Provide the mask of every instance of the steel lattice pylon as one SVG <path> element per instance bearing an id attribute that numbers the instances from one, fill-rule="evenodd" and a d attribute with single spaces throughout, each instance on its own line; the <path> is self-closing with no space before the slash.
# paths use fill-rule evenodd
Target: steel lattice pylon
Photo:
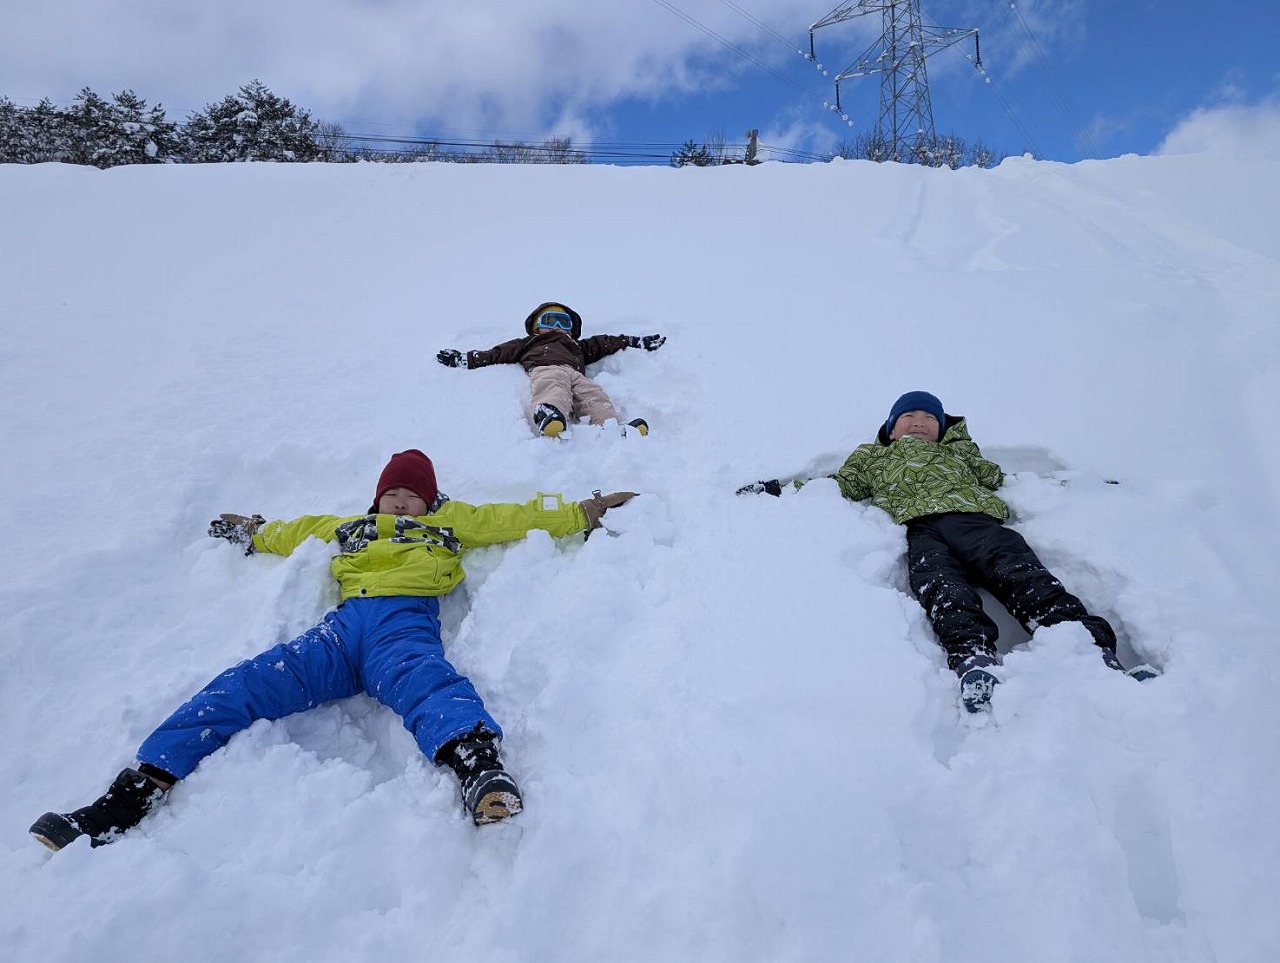
<path id="1" fill-rule="evenodd" d="M 930 98 L 926 59 L 930 53 L 950 46 L 970 36 L 974 37 L 976 64 L 981 64 L 977 30 L 968 28 L 944 28 L 924 24 L 918 0 L 861 0 L 843 4 L 810 27 L 810 55 L 816 59 L 814 32 L 821 28 L 877 12 L 881 14 L 882 30 L 880 38 L 835 78 L 836 110 L 840 111 L 840 81 L 877 74 L 881 75 L 876 139 L 886 155 L 880 159 L 929 164 L 933 159 L 937 140 Z"/>

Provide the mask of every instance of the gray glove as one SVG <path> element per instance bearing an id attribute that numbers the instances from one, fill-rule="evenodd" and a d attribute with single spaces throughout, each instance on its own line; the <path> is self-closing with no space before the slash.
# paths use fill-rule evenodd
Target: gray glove
<path id="1" fill-rule="evenodd" d="M 243 548 L 246 556 L 253 554 L 255 550 L 252 541 L 252 536 L 261 525 L 265 523 L 265 519 L 259 515 L 247 516 L 224 513 L 211 522 L 208 531 L 210 537 L 223 538 Z"/>
<path id="2" fill-rule="evenodd" d="M 468 368 L 468 360 L 466 355 L 460 351 L 455 349 L 443 349 L 437 353 L 437 361 L 443 365 L 450 367 L 457 367 Z"/>
<path id="3" fill-rule="evenodd" d="M 607 510 L 624 504 L 639 494 L 634 492 L 617 492 L 603 495 L 598 491 L 594 491 L 592 497 L 579 502 L 587 521 L 587 533 L 602 526 L 600 520 Z"/>

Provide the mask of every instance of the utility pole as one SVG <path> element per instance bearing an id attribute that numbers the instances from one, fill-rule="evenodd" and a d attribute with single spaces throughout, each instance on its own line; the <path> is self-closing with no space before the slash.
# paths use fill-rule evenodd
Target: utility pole
<path id="1" fill-rule="evenodd" d="M 882 30 L 879 39 L 835 78 L 837 112 L 841 112 L 840 85 L 843 80 L 880 74 L 879 112 L 876 126 L 878 146 L 885 154 L 877 159 L 928 164 L 936 163 L 936 136 L 926 66 L 928 53 L 943 49 L 972 36 L 975 44 L 975 66 L 981 66 L 977 29 L 936 27 L 923 22 L 918 0 L 859 0 L 844 3 L 810 27 L 810 58 L 816 61 L 814 34 L 816 30 L 872 13 L 881 14 Z"/>

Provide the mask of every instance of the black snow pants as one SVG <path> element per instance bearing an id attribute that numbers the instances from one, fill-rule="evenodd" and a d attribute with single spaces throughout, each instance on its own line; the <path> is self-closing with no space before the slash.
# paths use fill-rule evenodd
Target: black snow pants
<path id="1" fill-rule="evenodd" d="M 990 592 L 1026 630 L 1073 620 L 1083 623 L 1099 647 L 1115 651 L 1115 631 L 1104 618 L 1094 615 L 1049 572 L 1020 534 L 1004 526 L 998 519 L 984 513 L 958 512 L 921 516 L 907 522 L 909 584 L 926 613 L 954 671 L 971 653 L 996 656 L 997 625 L 984 613 L 978 586 Z"/>

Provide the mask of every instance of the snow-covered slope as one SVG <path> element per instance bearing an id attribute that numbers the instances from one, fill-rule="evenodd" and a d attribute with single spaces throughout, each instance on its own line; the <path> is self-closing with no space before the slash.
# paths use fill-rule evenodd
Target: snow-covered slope
<path id="1" fill-rule="evenodd" d="M 725 961 L 1267 961 L 1280 957 L 1280 853 L 1275 603 L 1280 465 L 1274 443 L 1280 340 L 1280 163 L 1203 157 L 1129 158 L 1067 166 L 1012 159 L 993 171 L 940 171 L 856 163 L 697 170 L 420 165 L 0 168 L 1 503 L 9 530 L 0 570 L 3 877 L 0 940 L 15 961 L 127 960 L 151 954 L 186 960 Z M 428 765 L 391 712 L 362 697 L 248 730 L 181 784 L 165 808 L 116 846 L 48 853 L 25 833 L 34 816 L 90 802 L 166 714 L 224 666 L 305 630 L 336 600 L 322 544 L 288 558 L 243 557 L 204 532 L 220 510 L 279 516 L 363 510 L 387 455 L 414 446 L 432 455 L 444 491 L 473 503 L 626 488 L 645 496 L 606 517 L 616 536 L 555 541 L 543 535 L 469 555 L 469 581 L 445 603 L 446 646 L 507 729 L 505 756 L 527 794 L 525 814 L 479 832 L 464 820 L 452 775 Z M 1106 669 L 1078 626 L 1007 634 L 1007 676 L 987 722 L 960 718 L 954 681 L 905 582 L 902 529 L 822 481 L 779 499 L 733 495 L 754 478 L 830 471 L 874 430 L 899 392 L 931 389 L 1005 468 L 1017 525 L 1066 584 L 1120 629 L 1123 657 L 1160 664 L 1164 677 L 1142 686 Z M 487 347 L 515 335 L 533 304 L 565 298 L 593 333 L 668 334 L 660 352 L 627 351 L 602 363 L 597 377 L 629 416 L 651 421 L 647 440 L 578 427 L 565 443 L 533 439 L 522 414 L 528 381 L 518 368 L 444 369 L 437 349 Z"/>

